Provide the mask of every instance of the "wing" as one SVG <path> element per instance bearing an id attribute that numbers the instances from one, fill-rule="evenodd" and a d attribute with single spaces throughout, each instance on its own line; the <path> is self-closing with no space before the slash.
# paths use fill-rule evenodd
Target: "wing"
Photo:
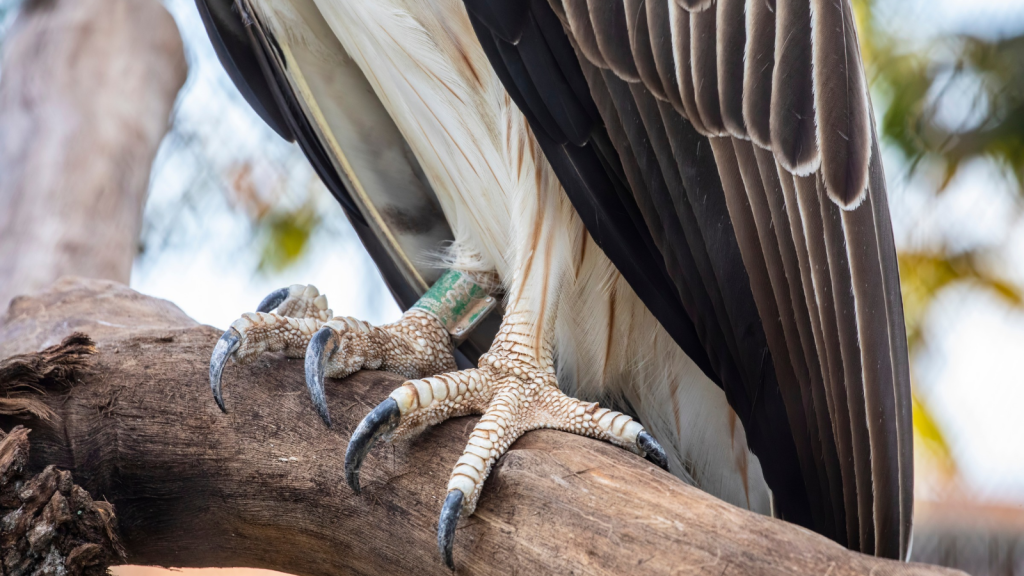
<path id="1" fill-rule="evenodd" d="M 853 549 L 890 557 L 905 557 L 909 540 L 913 485 L 908 364 L 897 265 L 882 171 L 851 8 L 847 0 L 464 0 L 479 39 L 512 98 L 523 111 L 588 230 L 674 338 L 722 388 L 746 429 L 749 445 L 760 461 L 779 516 L 817 531 Z M 633 269 L 644 258 L 654 260 L 645 277 Z M 692 323 L 693 331 L 677 330 L 681 313 Z"/>

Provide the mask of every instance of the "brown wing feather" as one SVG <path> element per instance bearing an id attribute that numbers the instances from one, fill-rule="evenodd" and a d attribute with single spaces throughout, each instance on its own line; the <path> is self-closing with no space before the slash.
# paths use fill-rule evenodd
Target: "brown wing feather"
<path id="1" fill-rule="evenodd" d="M 682 104 L 685 112 L 683 116 L 687 118 L 701 135 L 707 135 L 708 131 L 703 122 L 697 107 L 694 87 L 691 61 L 690 22 L 690 13 L 672 3 L 669 10 L 670 14 L 673 52 L 675 59 L 675 70 Z"/>
<path id="2" fill-rule="evenodd" d="M 803 424 L 800 429 L 807 430 L 807 416 L 803 412 L 802 394 L 811 387 L 808 362 L 798 326 L 794 303 L 798 302 L 799 309 L 805 313 L 802 292 L 795 292 L 790 284 L 790 276 L 799 280 L 798 264 L 782 200 L 783 196 L 775 162 L 771 155 L 749 142 L 733 139 L 733 144 L 763 256 L 771 284 L 782 329 L 795 379 L 791 382 L 780 381 L 780 389 L 795 396 L 795 400 L 787 400 L 788 410 Z M 818 487 L 818 473 L 812 466 L 809 432 L 803 441 L 796 445 L 801 454 L 802 472 L 808 487 Z M 816 489 L 812 494 L 816 502 L 820 502 L 820 495 Z M 814 350 L 808 347 L 809 354 L 815 354 Z M 744 226 L 736 224 L 736 230 Z"/>
<path id="3" fill-rule="evenodd" d="M 716 11 L 712 10 L 690 13 L 690 42 L 691 64 L 696 102 L 703 124 L 711 135 L 727 135 L 723 122 L 719 99 L 716 41 Z"/>
<path id="4" fill-rule="evenodd" d="M 652 0 L 645 2 L 650 44 L 655 65 L 663 86 L 666 98 L 681 115 L 686 116 L 680 96 L 673 54 L 670 12 L 670 0 Z"/>
<path id="5" fill-rule="evenodd" d="M 829 384 L 824 344 L 813 284 L 813 277 L 807 245 L 807 241 L 798 195 L 805 192 L 806 183 L 799 177 L 793 177 L 780 165 L 779 172 L 790 229 L 796 251 L 800 282 L 804 299 L 800 313 L 810 324 L 810 345 L 814 355 L 815 365 L 810 374 L 811 382 L 808 413 L 817 419 L 810 422 L 818 451 L 816 459 L 824 469 L 822 475 L 823 493 L 830 496 L 825 502 L 831 501 L 833 505 L 838 504 L 832 497 L 837 491 L 838 467 L 830 418 L 829 404 L 826 391 Z M 830 506 L 823 511 L 833 538 L 838 527 L 834 507 Z"/>
<path id="6" fill-rule="evenodd" d="M 813 462 L 821 462 L 821 449 L 818 443 L 817 422 L 812 416 L 814 408 L 811 388 L 821 385 L 820 359 L 817 353 L 806 302 L 795 238 L 787 208 L 787 194 L 785 190 L 793 187 L 793 177 L 780 168 L 771 152 L 760 148 L 755 148 L 755 154 L 775 232 L 785 275 L 789 282 L 790 307 L 801 349 L 807 364 L 807 379 L 800 381 L 804 409 L 807 414 L 806 423 L 807 437 L 813 451 Z M 823 470 L 817 469 L 814 477 L 814 484 L 808 483 L 808 488 L 811 498 L 818 506 L 816 521 L 823 524 L 828 492 Z"/>
<path id="7" fill-rule="evenodd" d="M 812 70 L 812 50 L 810 6 L 808 0 L 777 0 L 775 60 L 772 83 L 770 130 L 772 149 L 780 164 L 788 171 L 797 175 L 808 175 L 816 170 L 820 161 L 816 140 Z"/>
<path id="8" fill-rule="evenodd" d="M 808 413 L 814 418 L 813 412 L 807 412 L 810 387 L 806 364 L 793 318 L 792 300 L 761 175 L 751 143 L 735 138 L 712 138 L 711 143 L 721 177 L 729 212 L 745 266 L 748 271 L 752 290 L 778 374 L 779 386 L 793 428 L 803 432 L 797 443 L 797 450 L 800 455 L 801 472 L 819 509 L 824 506 L 821 499 L 823 485 L 819 481 L 820 471 L 815 469 L 815 450 L 811 445 L 816 437 L 808 427 Z"/>
<path id="9" fill-rule="evenodd" d="M 776 17 L 775 0 L 750 0 L 746 9 L 747 27 L 747 39 L 745 50 L 743 98 L 743 114 L 748 133 L 753 142 L 764 149 L 771 149 L 770 120 L 772 83 L 775 61 L 775 47 Z"/>
<path id="10" fill-rule="evenodd" d="M 847 416 L 853 461 L 856 499 L 856 509 L 848 508 L 848 515 L 857 518 L 859 528 L 856 537 L 851 536 L 850 547 L 868 553 L 874 552 L 873 495 L 870 461 L 870 442 L 865 411 L 865 403 L 859 342 L 857 336 L 856 314 L 850 267 L 840 208 L 834 202 L 821 202 L 822 219 L 836 315 L 836 332 L 838 336 L 843 370 L 842 387 L 846 395 Z"/>
<path id="11" fill-rule="evenodd" d="M 848 208 L 857 206 L 865 198 L 871 147 L 871 138 L 867 91 L 853 16 L 848 3 L 831 0 L 812 0 L 813 56 L 813 79 L 817 125 L 817 140 L 822 159 L 821 166 L 827 192 L 836 203 Z"/>
<path id="12" fill-rule="evenodd" d="M 744 13 L 744 0 L 718 0 L 717 11 L 717 36 L 716 43 L 718 75 L 718 85 L 720 108 L 724 125 L 730 134 L 738 138 L 747 139 L 747 130 L 743 116 L 744 50 L 746 42 L 746 23 Z"/>
<path id="13" fill-rule="evenodd" d="M 562 4 L 573 37 L 578 48 L 589 62 L 600 68 L 608 68 L 597 42 L 596 35 L 592 24 L 587 0 L 563 0 Z"/>
<path id="14" fill-rule="evenodd" d="M 589 10 L 597 45 L 608 67 L 618 76 L 628 82 L 640 82 L 640 77 L 630 49 L 629 35 L 626 23 L 626 14 L 623 0 L 587 0 Z"/>
<path id="15" fill-rule="evenodd" d="M 820 172 L 810 177 L 801 179 L 806 185 L 798 197 L 803 218 L 817 310 L 820 320 L 823 348 L 819 350 L 823 370 L 827 374 L 825 392 L 828 401 L 835 446 L 838 458 L 836 462 L 840 471 L 842 493 L 838 495 L 838 501 L 842 502 L 844 511 L 851 510 L 851 514 L 844 514 L 840 530 L 845 532 L 848 543 L 859 536 L 856 500 L 856 487 L 844 377 L 838 332 L 834 293 L 832 287 L 830 267 L 825 244 L 825 235 L 819 199 L 821 188 Z"/>
<path id="16" fill-rule="evenodd" d="M 874 217 L 878 256 L 883 284 L 880 288 L 885 299 L 892 368 L 895 404 L 894 426 L 897 434 L 899 490 L 899 546 L 887 545 L 882 551 L 893 552 L 898 548 L 901 559 L 909 554 L 912 530 L 914 470 L 913 465 L 912 408 L 910 384 L 909 361 L 898 265 L 887 196 L 885 178 L 880 157 L 878 138 L 872 123 L 872 151 L 869 169 L 869 185 L 868 192 Z"/>
<path id="17" fill-rule="evenodd" d="M 652 52 L 648 20 L 647 15 L 646 3 L 665 2 L 662 0 L 624 0 L 627 27 L 629 35 L 630 46 L 638 73 L 643 83 L 653 95 L 662 100 L 668 100 Z"/>
<path id="18" fill-rule="evenodd" d="M 713 5 L 714 0 L 674 0 L 678 5 L 688 11 L 697 12 L 705 10 Z"/>
<path id="19" fill-rule="evenodd" d="M 887 307 L 873 212 L 869 205 L 860 209 L 842 212 L 843 226 L 847 242 L 849 254 L 861 356 L 866 415 L 869 431 L 874 502 L 875 554 L 890 557 L 901 557 L 901 500 L 900 475 L 892 473 L 892 467 L 900 467 L 898 418 L 890 417 L 896 415 L 896 386 L 892 365 Z M 874 202 L 869 192 L 869 201 Z"/>

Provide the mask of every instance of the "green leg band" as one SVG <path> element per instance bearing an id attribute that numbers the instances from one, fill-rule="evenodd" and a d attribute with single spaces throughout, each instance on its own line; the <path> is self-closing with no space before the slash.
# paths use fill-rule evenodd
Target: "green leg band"
<path id="1" fill-rule="evenodd" d="M 489 294 L 467 274 L 456 270 L 448 269 L 412 307 L 435 316 L 448 331 L 456 345 L 460 344 L 470 333 L 497 305 L 497 300 Z"/>

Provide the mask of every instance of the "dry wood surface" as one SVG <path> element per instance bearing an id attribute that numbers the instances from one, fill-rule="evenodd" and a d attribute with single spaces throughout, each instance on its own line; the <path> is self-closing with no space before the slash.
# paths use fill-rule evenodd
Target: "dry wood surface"
<path id="1" fill-rule="evenodd" d="M 70 473 L 50 465 L 34 476 L 26 477 L 25 468 L 29 460 L 29 431 L 19 425 L 8 434 L 0 431 L 0 572 L 6 576 L 38 575 L 69 576 L 104 576 L 109 565 L 123 560 L 123 551 L 118 544 L 112 507 L 107 502 L 95 502 L 83 488 L 73 484 Z"/>
<path id="2" fill-rule="evenodd" d="M 65 279 L 43 294 L 16 299 L 0 326 L 0 357 L 55 345 L 75 331 L 91 335 L 98 349 L 71 389 L 41 396 L 55 416 L 49 423 L 34 417 L 0 417 L 4 431 L 19 422 L 32 429 L 29 468 L 37 472 L 52 464 L 66 471 L 96 499 L 114 504 L 121 539 L 130 563 L 185 567 L 250 566 L 312 576 L 344 574 L 449 574 L 438 556 L 435 529 L 449 473 L 462 450 L 475 418 L 456 419 L 429 430 L 414 440 L 376 448 L 363 465 L 363 495 L 353 495 L 343 480 L 343 458 L 349 435 L 363 416 L 402 382 L 400 376 L 368 371 L 327 384 L 334 429 L 324 428 L 304 389 L 302 361 L 269 355 L 248 366 L 229 366 L 224 375 L 227 414 L 222 414 L 212 401 L 207 378 L 209 354 L 221 331 L 194 323 L 169 303 L 142 296 L 117 283 Z M 818 535 L 786 523 L 740 510 L 686 485 L 642 459 L 605 443 L 551 430 L 525 434 L 499 462 L 475 513 L 458 528 L 455 547 L 457 574 L 739 574 L 743 575 L 962 574 L 946 569 L 881 560 L 848 551 Z"/>

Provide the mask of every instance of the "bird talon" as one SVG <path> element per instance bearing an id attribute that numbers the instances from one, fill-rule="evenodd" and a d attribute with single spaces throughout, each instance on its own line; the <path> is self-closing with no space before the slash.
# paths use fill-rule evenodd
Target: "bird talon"
<path id="1" fill-rule="evenodd" d="M 652 437 L 646 430 L 639 432 L 636 442 L 638 447 L 645 455 L 646 459 L 667 471 L 669 468 L 666 453 L 664 449 L 657 440 Z"/>
<path id="2" fill-rule="evenodd" d="M 266 351 L 283 351 L 288 357 L 298 357 L 306 347 L 307 337 L 331 317 L 331 311 L 327 307 L 326 297 L 322 295 L 312 286 L 295 285 L 273 291 L 261 301 L 256 312 L 244 314 L 231 325 L 218 341 L 211 356 L 209 376 L 214 397 L 221 410 L 227 412 L 222 398 L 221 383 L 222 373 L 229 358 L 241 364 L 247 363 Z"/>
<path id="3" fill-rule="evenodd" d="M 352 435 L 346 451 L 345 462 L 345 472 L 347 483 L 355 493 L 359 494 L 361 490 L 359 480 L 360 468 L 365 457 L 375 444 L 378 438 L 395 430 L 400 423 L 401 412 L 397 403 L 393 398 L 388 398 L 382 402 L 362 420 Z"/>
<path id="4" fill-rule="evenodd" d="M 308 345 L 305 357 L 305 374 L 306 384 L 315 408 L 327 427 L 332 426 L 324 390 L 324 382 L 328 360 L 338 350 L 340 343 L 336 333 L 331 327 L 324 326 L 314 334 Z"/>
<path id="5" fill-rule="evenodd" d="M 290 288 L 282 288 L 272 292 L 261 301 L 256 310 L 258 312 L 268 313 L 276 308 L 290 296 Z"/>
<path id="6" fill-rule="evenodd" d="M 456 489 L 450 491 L 445 500 L 439 520 L 437 537 L 439 550 L 446 565 L 450 570 L 455 570 L 453 558 L 453 547 L 456 527 L 460 518 L 465 494 L 460 490 Z"/>
<path id="7" fill-rule="evenodd" d="M 229 327 L 220 338 L 215 346 L 211 356 L 209 372 L 210 384 L 215 400 L 221 411 L 226 413 L 226 409 L 222 396 L 221 383 L 221 379 L 224 367 L 227 361 L 235 352 L 239 347 L 241 339 L 241 335 L 234 327 Z"/>

